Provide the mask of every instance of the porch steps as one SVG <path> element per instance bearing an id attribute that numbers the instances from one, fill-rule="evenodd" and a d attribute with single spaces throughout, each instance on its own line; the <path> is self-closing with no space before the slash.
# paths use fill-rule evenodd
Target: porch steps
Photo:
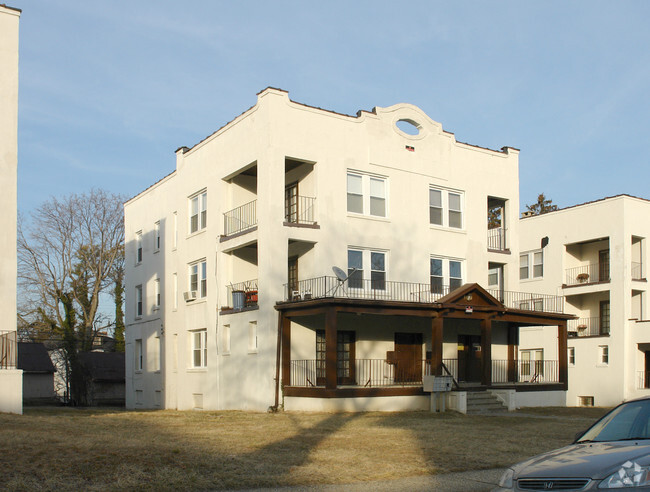
<path id="1" fill-rule="evenodd" d="M 496 413 L 507 412 L 507 408 L 497 396 L 487 391 L 471 391 L 467 393 L 467 414 Z"/>

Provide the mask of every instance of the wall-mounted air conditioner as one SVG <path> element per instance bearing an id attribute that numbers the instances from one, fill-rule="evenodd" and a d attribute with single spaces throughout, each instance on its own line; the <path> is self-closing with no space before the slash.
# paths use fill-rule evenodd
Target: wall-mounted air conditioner
<path id="1" fill-rule="evenodd" d="M 196 300 L 197 296 L 197 291 L 186 291 L 188 292 L 184 292 L 184 299 L 186 302 Z"/>

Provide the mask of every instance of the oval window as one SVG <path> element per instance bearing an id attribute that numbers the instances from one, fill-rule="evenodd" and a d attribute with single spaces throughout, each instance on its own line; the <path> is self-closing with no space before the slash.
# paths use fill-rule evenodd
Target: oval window
<path id="1" fill-rule="evenodd" d="M 395 122 L 398 129 L 407 134 L 413 136 L 418 135 L 420 131 L 419 126 L 417 123 L 411 120 L 402 119 Z"/>

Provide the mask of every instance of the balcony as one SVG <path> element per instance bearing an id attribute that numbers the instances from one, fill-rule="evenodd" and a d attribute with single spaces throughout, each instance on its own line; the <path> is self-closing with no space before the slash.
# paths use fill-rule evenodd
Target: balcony
<path id="1" fill-rule="evenodd" d="M 566 269 L 565 274 L 565 286 L 573 286 L 590 284 L 606 282 L 610 282 L 610 272 L 609 263 L 592 263 L 587 265 Z"/>
<path id="2" fill-rule="evenodd" d="M 642 280 L 644 279 L 642 271 L 642 263 L 640 262 L 631 262 L 631 276 L 632 280 Z"/>
<path id="3" fill-rule="evenodd" d="M 495 251 L 503 252 L 507 251 L 506 242 L 506 229 L 502 227 L 497 227 L 495 228 L 488 229 L 487 240 L 487 246 L 488 250 Z"/>
<path id="4" fill-rule="evenodd" d="M 228 236 L 243 233 L 257 226 L 256 199 L 250 202 L 224 213 L 224 236 Z"/>
<path id="5" fill-rule="evenodd" d="M 568 321 L 567 329 L 571 336 L 580 337 L 604 336 L 609 334 L 609 327 L 601 323 L 601 317 L 587 317 L 585 318 L 580 318 Z"/>
<path id="6" fill-rule="evenodd" d="M 446 286 L 432 286 L 427 283 L 418 283 L 387 281 L 380 279 L 371 280 L 354 278 L 345 283 L 334 277 L 325 276 L 300 281 L 295 285 L 284 284 L 284 301 L 300 301 L 329 298 L 344 298 L 364 300 L 373 300 L 424 303 L 434 303 L 454 290 Z M 558 313 L 563 313 L 564 307 L 564 297 L 542 294 L 493 290 L 488 290 L 489 293 L 503 303 L 507 308 Z"/>
<path id="7" fill-rule="evenodd" d="M 291 196 L 289 199 L 285 200 L 285 225 L 315 225 L 315 202 L 316 198 L 303 196 Z"/>
<path id="8" fill-rule="evenodd" d="M 229 312 L 236 312 L 249 309 L 253 309 L 258 307 L 258 283 L 257 279 L 250 280 L 234 284 L 230 283 L 227 287 L 227 298 L 229 301 L 229 305 L 221 308 L 222 313 Z"/>
<path id="9" fill-rule="evenodd" d="M 17 353 L 17 331 L 0 331 L 0 370 L 5 369 L 16 369 Z"/>

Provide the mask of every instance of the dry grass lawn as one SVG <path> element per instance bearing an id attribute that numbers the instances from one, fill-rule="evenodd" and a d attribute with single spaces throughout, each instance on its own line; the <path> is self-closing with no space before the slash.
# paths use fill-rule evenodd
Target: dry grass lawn
<path id="1" fill-rule="evenodd" d="M 171 490 L 242 488 L 345 483 L 506 466 L 532 455 L 567 444 L 579 430 L 583 429 L 604 413 L 605 409 L 538 409 L 501 416 L 466 416 L 455 413 L 431 414 L 426 412 L 338 414 L 320 413 L 179 412 L 175 411 L 138 412 L 101 409 L 28 409 L 24 416 L 0 414 L 0 446 L 2 450 L 1 490 Z"/>

